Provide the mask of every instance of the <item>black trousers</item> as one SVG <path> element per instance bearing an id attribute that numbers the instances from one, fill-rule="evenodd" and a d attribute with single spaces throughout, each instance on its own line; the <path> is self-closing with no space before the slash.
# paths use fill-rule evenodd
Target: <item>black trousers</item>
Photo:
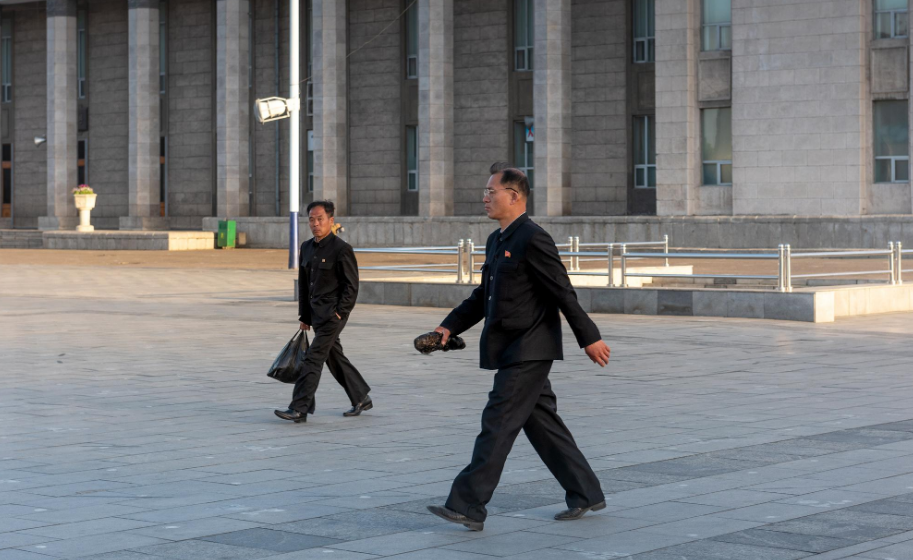
<path id="1" fill-rule="evenodd" d="M 353 406 L 362 401 L 368 395 L 370 388 L 360 373 L 344 355 L 339 336 L 347 321 L 334 318 L 313 327 L 314 337 L 308 349 L 304 368 L 295 384 L 293 395 L 289 408 L 301 412 L 313 413 L 315 409 L 315 397 L 324 363 L 328 366 L 331 373 L 344 390 Z"/>
<path id="2" fill-rule="evenodd" d="M 587 507 L 602 502 L 605 498 L 598 479 L 574 441 L 573 437 L 557 413 L 556 397 L 551 388 L 548 376 L 553 361 L 535 361 L 513 364 L 497 371 L 489 398 L 482 415 L 482 431 L 476 438 L 471 463 L 456 477 L 445 507 L 478 521 L 484 521 L 487 515 L 486 505 L 490 500 L 499 481 L 509 452 L 521 428 L 540 457 L 566 492 L 565 501 L 569 507 Z"/>

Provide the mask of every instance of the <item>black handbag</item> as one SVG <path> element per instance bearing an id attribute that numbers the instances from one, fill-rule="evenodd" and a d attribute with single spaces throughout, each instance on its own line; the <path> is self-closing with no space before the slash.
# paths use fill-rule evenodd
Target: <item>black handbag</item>
<path id="1" fill-rule="evenodd" d="M 309 346 L 309 341 L 305 331 L 299 329 L 296 333 L 284 346 L 275 360 L 267 373 L 268 377 L 272 378 L 284 383 L 288 383 L 292 384 L 296 382 L 304 365 L 307 350 Z"/>

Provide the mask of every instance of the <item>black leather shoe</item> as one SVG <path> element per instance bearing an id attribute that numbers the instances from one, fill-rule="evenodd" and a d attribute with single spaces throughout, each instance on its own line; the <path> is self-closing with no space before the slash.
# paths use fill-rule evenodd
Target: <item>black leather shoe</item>
<path id="1" fill-rule="evenodd" d="M 472 531 L 482 531 L 484 526 L 483 522 L 473 520 L 462 514 L 456 512 L 445 507 L 435 506 L 427 506 L 428 510 L 435 515 L 447 521 L 465 526 Z"/>
<path id="2" fill-rule="evenodd" d="M 291 409 L 285 410 L 274 410 L 275 415 L 280 418 L 298 423 L 302 423 L 306 422 L 307 417 L 307 413 L 302 413 L 298 411 Z"/>
<path id="3" fill-rule="evenodd" d="M 365 399 L 360 403 L 354 406 L 350 409 L 342 414 L 347 417 L 359 416 L 361 412 L 369 410 L 373 408 L 373 403 L 370 397 L 365 397 Z"/>
<path id="4" fill-rule="evenodd" d="M 598 511 L 604 509 L 606 506 L 605 500 L 592 506 L 580 508 L 571 508 L 558 513 L 553 518 L 557 520 L 577 520 L 583 517 L 588 511 Z"/>

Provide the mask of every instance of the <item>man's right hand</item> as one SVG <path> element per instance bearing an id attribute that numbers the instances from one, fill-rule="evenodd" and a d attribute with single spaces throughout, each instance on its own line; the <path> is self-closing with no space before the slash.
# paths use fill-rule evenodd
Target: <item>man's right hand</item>
<path id="1" fill-rule="evenodd" d="M 300 322 L 300 330 L 302 330 L 306 331 L 310 330 L 310 326 L 309 325 L 304 323 L 305 322 Z"/>
<path id="2" fill-rule="evenodd" d="M 439 326 L 433 331 L 436 332 L 442 333 L 442 337 L 441 344 L 445 347 L 451 335 L 451 331 L 443 326 Z"/>

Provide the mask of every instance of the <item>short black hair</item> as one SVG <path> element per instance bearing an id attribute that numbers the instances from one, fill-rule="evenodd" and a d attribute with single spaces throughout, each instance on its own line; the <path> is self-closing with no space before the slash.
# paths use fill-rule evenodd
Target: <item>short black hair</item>
<path id="1" fill-rule="evenodd" d="M 513 166 L 507 162 L 498 161 L 490 165 L 490 175 L 493 175 L 502 171 Z"/>
<path id="2" fill-rule="evenodd" d="M 332 201 L 326 200 L 320 200 L 318 201 L 314 201 L 309 204 L 306 209 L 306 214 L 309 215 L 310 211 L 314 208 L 319 207 L 323 207 L 326 213 L 330 217 L 334 217 L 335 211 L 335 205 Z"/>
<path id="3" fill-rule="evenodd" d="M 500 184 L 503 186 L 511 185 L 523 197 L 528 198 L 530 194 L 530 187 L 528 177 L 519 169 L 511 167 L 507 167 L 497 172 L 501 173 Z"/>

